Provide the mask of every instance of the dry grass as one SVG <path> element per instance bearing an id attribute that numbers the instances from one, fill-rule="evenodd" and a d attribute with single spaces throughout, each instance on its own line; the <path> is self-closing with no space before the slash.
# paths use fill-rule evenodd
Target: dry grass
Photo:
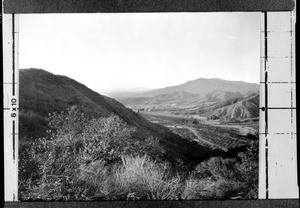
<path id="1" fill-rule="evenodd" d="M 116 172 L 115 175 L 115 184 L 119 191 L 121 195 L 125 193 L 127 194 L 127 199 L 149 199 L 154 200 L 177 199 L 180 192 L 181 185 L 179 176 L 172 177 L 169 172 L 168 173 L 169 168 L 167 163 L 157 163 L 146 156 L 139 157 L 141 156 L 134 157 L 128 156 L 124 156 L 122 159 L 122 164 Z"/>
<path id="2" fill-rule="evenodd" d="M 81 198 L 86 199 L 124 200 L 174 200 L 178 199 L 181 192 L 181 181 L 179 176 L 172 177 L 168 171 L 169 167 L 167 163 L 157 163 L 149 158 L 148 156 L 123 156 L 121 164 L 115 165 L 110 167 L 106 167 L 103 162 L 100 161 L 94 162 L 84 167 L 82 165 L 78 180 L 83 182 L 81 192 Z"/>
<path id="3" fill-rule="evenodd" d="M 218 180 L 212 180 L 209 178 L 205 178 L 207 179 L 191 179 L 187 180 L 185 184 L 185 188 L 182 193 L 181 197 L 183 198 L 181 199 L 189 199 L 187 200 L 196 199 L 221 199 L 228 198 L 232 193 L 236 192 L 235 195 L 242 187 L 243 189 L 243 184 L 240 183 L 235 181 L 229 181 L 222 178 Z"/>
<path id="4" fill-rule="evenodd" d="M 55 183 L 43 183 L 33 192 L 30 195 L 32 199 L 53 200 L 111 200 L 178 200 L 182 199 L 186 200 L 203 199 L 228 199 L 233 196 L 238 196 L 238 193 L 246 188 L 244 183 L 231 179 L 231 174 L 227 175 L 223 173 L 229 171 L 220 164 L 220 159 L 216 158 L 202 164 L 197 170 L 198 174 L 193 173 L 189 175 L 187 179 L 177 174 L 171 173 L 171 169 L 167 162 L 158 162 L 145 155 L 146 156 L 122 156 L 121 162 L 113 165 L 107 165 L 104 161 L 98 160 L 86 165 L 81 165 L 79 169 L 76 181 L 69 190 L 65 191 L 63 196 L 59 190 L 64 187 L 59 185 L 55 186 Z M 214 173 L 210 176 L 205 176 L 204 170 L 208 170 Z M 218 165 L 220 169 L 214 169 L 217 167 L 210 167 Z M 203 167 L 203 172 L 198 169 Z M 199 172 L 202 177 L 199 177 Z"/>

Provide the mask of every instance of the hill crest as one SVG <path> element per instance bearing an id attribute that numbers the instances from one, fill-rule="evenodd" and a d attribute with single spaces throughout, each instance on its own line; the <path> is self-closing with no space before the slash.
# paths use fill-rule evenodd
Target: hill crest
<path id="1" fill-rule="evenodd" d="M 192 80 L 179 85 L 162 88 L 150 91 L 144 93 L 143 96 L 149 97 L 161 94 L 165 94 L 169 93 L 180 92 L 196 93 L 200 95 L 201 96 L 205 95 L 207 93 L 212 92 L 216 90 L 219 90 L 235 92 L 240 92 L 241 94 L 245 94 L 251 91 L 258 91 L 259 89 L 259 85 L 257 84 L 244 82 L 242 81 L 232 81 L 224 80 L 217 78 L 205 79 L 207 78 L 197 78 L 199 79 Z"/>

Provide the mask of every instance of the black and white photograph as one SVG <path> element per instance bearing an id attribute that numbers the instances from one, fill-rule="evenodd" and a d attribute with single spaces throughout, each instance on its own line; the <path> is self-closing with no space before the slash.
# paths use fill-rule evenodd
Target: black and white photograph
<path id="1" fill-rule="evenodd" d="M 143 13 L 115 14 L 23 14 L 19 17 L 19 139 L 18 196 L 20 201 L 42 200 L 47 201 L 132 200 L 189 200 L 258 199 L 258 158 L 260 83 L 260 12 L 240 13 L 221 12 L 217 13 Z"/>

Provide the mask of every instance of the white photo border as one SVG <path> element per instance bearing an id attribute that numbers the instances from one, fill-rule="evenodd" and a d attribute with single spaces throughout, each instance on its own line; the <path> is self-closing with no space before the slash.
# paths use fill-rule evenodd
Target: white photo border
<path id="1" fill-rule="evenodd" d="M 2 17 L 3 25 L 3 83 L 4 91 L 3 98 L 4 128 L 4 173 L 5 179 L 4 198 L 5 202 L 18 202 L 18 109 L 19 105 L 18 74 L 18 46 L 19 13 L 35 13 L 94 12 L 198 12 L 243 11 L 247 12 L 254 11 L 261 11 L 261 76 L 260 87 L 261 91 L 260 98 L 260 142 L 259 183 L 259 199 L 299 199 L 299 193 L 297 169 L 297 147 L 296 108 L 296 83 L 295 44 L 296 2 L 292 0 L 281 1 L 277 0 L 269 0 L 259 4 L 259 0 L 249 0 L 245 1 L 233 0 L 225 0 L 222 4 L 215 0 L 194 0 L 190 1 L 176 0 L 171 6 L 171 1 L 166 0 L 161 3 L 157 0 L 143 0 L 97 1 L 103 4 L 97 4 L 95 0 L 88 1 L 84 0 L 47 1 L 43 2 L 36 0 L 5 0 Z M 287 93 L 278 95 L 274 89 L 279 86 L 285 88 Z M 287 64 L 280 68 L 276 67 L 282 59 L 288 59 Z M 289 80 L 284 80 L 279 76 L 283 73 L 290 73 Z M 204 7 L 198 7 L 203 3 Z M 288 43 L 284 37 L 288 37 Z M 289 123 L 283 126 L 282 123 Z"/>

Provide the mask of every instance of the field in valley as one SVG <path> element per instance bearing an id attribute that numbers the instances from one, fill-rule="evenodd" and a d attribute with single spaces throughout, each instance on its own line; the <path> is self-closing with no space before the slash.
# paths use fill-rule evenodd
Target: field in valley
<path id="1" fill-rule="evenodd" d="M 229 149 L 240 147 L 251 143 L 251 139 L 248 138 L 255 135 L 258 130 L 258 122 L 256 121 L 241 123 L 233 123 L 221 124 L 216 120 L 206 120 L 206 118 L 195 115 L 176 115 L 171 113 L 167 111 L 141 111 L 140 114 L 148 120 L 153 123 L 157 123 L 169 128 L 170 130 L 186 139 L 195 141 L 201 145 L 209 147 L 212 149 L 221 149 L 226 152 Z"/>

